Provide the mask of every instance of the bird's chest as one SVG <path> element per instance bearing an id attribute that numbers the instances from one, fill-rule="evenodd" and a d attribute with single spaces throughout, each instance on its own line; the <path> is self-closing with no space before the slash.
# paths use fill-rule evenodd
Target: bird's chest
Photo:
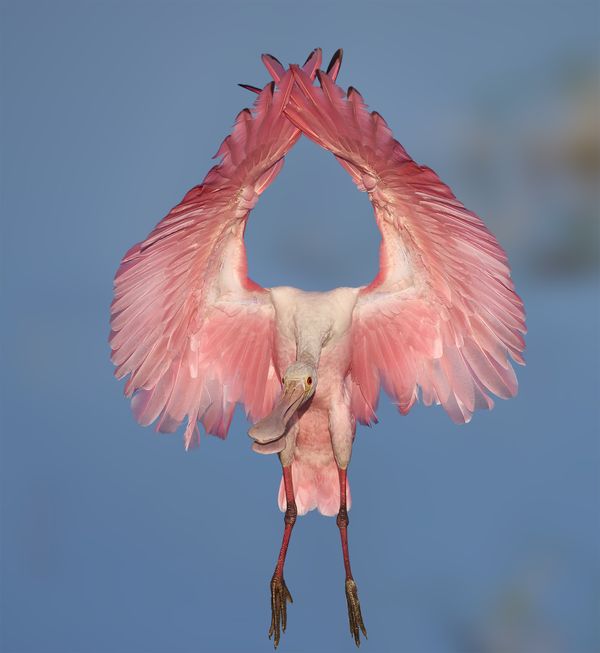
<path id="1" fill-rule="evenodd" d="M 314 310 L 308 313 L 285 314 L 277 322 L 275 344 L 278 365 L 283 370 L 293 363 L 302 352 L 307 350 L 321 361 L 329 359 L 330 352 L 339 349 L 346 333 L 337 331 L 334 321 L 326 314 L 322 314 Z"/>

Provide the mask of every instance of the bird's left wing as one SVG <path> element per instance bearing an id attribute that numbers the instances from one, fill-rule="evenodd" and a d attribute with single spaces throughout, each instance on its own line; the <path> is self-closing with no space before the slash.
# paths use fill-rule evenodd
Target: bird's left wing
<path id="1" fill-rule="evenodd" d="M 284 156 L 301 134 L 281 112 L 294 80 L 273 57 L 264 56 L 265 66 L 278 78 L 278 89 L 272 82 L 259 93 L 252 111 L 245 109 L 237 117 L 232 133 L 224 140 L 216 156 L 222 161 L 211 169 L 200 186 L 191 189 L 143 241 L 127 251 L 116 274 L 111 315 L 110 345 L 118 379 L 129 375 L 124 393 L 132 398 L 132 408 L 139 423 L 146 425 L 158 420 L 157 431 L 174 432 L 187 415 L 186 448 L 198 441 L 198 422 L 202 422 L 208 432 L 225 438 L 236 402 L 242 402 L 253 422 L 268 414 L 281 387 L 273 352 L 274 314 L 269 292 L 249 279 L 243 237 L 247 219 L 259 196 L 280 172 Z M 303 67 L 311 78 L 321 62 L 321 51 L 315 51 Z"/>
<path id="2" fill-rule="evenodd" d="M 491 393 L 505 398 L 516 394 L 517 382 L 509 357 L 522 364 L 525 328 L 523 305 L 514 289 L 505 252 L 475 213 L 466 209 L 431 169 L 417 165 L 395 139 L 381 115 L 368 111 L 360 95 L 351 87 L 346 96 L 328 74 L 319 72 L 320 88 L 297 67 L 291 67 L 296 81 L 284 112 L 310 138 L 333 153 L 350 174 L 361 191 L 368 191 L 382 237 L 379 274 L 369 286 L 361 289 L 353 314 L 352 337 L 353 352 L 348 376 L 355 418 L 367 423 L 373 421 L 381 382 L 403 413 L 408 411 L 416 399 L 420 387 L 424 403 L 441 403 L 455 422 L 467 422 L 476 408 L 492 408 Z"/>

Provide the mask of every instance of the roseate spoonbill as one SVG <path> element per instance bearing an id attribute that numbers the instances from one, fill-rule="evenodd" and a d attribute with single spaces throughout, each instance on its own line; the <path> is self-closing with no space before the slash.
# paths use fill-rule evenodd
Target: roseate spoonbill
<path id="1" fill-rule="evenodd" d="M 187 449 L 199 440 L 198 421 L 207 432 L 225 438 L 236 402 L 242 403 L 254 425 L 248 430 L 256 453 L 277 453 L 283 469 L 278 501 L 285 514 L 283 542 L 271 583 L 271 635 L 276 648 L 287 623 L 286 603 L 292 600 L 283 576 L 286 553 L 297 515 L 316 508 L 324 515 L 337 515 L 346 577 L 345 586 L 351 635 L 358 646 L 366 631 L 349 559 L 347 530 L 350 499 L 347 477 L 356 423 L 373 424 L 381 384 L 404 415 L 420 396 L 425 404 L 441 404 L 456 423 L 468 422 L 476 408 L 493 408 L 490 393 L 506 398 L 516 395 L 517 381 L 509 359 L 523 364 L 524 306 L 514 290 L 506 255 L 480 219 L 461 204 L 431 169 L 416 164 L 395 139 L 380 114 L 368 111 L 360 94 L 350 86 L 346 95 L 335 82 L 341 63 L 341 50 L 335 54 L 326 72 L 321 71 L 321 50 L 313 51 L 304 65 L 285 68 L 271 55 L 262 56 L 273 81 L 262 89 L 242 85 L 258 94 L 253 111 L 243 110 L 216 155 L 222 158 L 144 240 L 126 253 L 116 274 L 110 340 L 117 378 L 129 376 L 125 388 L 137 420 L 145 426 L 157 420 L 157 431 L 173 433 L 187 416 L 184 438 Z M 380 272 L 368 286 L 318 293 L 283 287 L 264 289 L 248 278 L 243 235 L 249 213 L 283 165 L 284 157 L 302 133 L 332 153 L 371 200 L 381 236 Z"/>

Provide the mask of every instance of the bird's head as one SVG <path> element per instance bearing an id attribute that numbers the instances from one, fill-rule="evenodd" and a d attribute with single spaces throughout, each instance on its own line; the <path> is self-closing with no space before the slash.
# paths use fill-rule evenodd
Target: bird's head
<path id="1" fill-rule="evenodd" d="M 288 367 L 282 379 L 282 383 L 285 393 L 288 388 L 300 388 L 304 393 L 303 403 L 313 396 L 316 388 L 317 380 L 317 372 L 315 368 L 308 364 L 303 362 L 296 362 Z"/>
<path id="2" fill-rule="evenodd" d="M 293 416 L 314 394 L 317 383 L 317 376 L 316 369 L 307 363 L 295 362 L 287 368 L 282 379 L 282 394 L 270 414 L 255 424 L 249 431 L 249 436 L 255 440 L 253 447 L 255 451 L 263 453 L 275 453 L 283 450 L 285 444 L 283 437 L 290 421 Z M 276 446 L 263 446 L 281 440 Z"/>

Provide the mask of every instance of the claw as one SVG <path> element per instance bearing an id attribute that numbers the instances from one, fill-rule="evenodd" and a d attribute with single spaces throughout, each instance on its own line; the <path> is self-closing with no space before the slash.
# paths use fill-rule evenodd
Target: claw
<path id="1" fill-rule="evenodd" d="M 293 603 L 292 597 L 284 581 L 283 577 L 275 573 L 272 578 L 270 586 L 271 590 L 271 604 L 272 616 L 271 623 L 268 635 L 270 640 L 274 636 L 274 648 L 277 649 L 280 639 L 281 632 L 285 632 L 287 624 L 287 602 Z"/>
<path id="2" fill-rule="evenodd" d="M 356 584 L 352 578 L 346 579 L 345 588 L 348 610 L 350 633 L 354 640 L 357 647 L 360 647 L 360 630 L 366 639 L 367 637 L 367 632 L 363 622 Z"/>

